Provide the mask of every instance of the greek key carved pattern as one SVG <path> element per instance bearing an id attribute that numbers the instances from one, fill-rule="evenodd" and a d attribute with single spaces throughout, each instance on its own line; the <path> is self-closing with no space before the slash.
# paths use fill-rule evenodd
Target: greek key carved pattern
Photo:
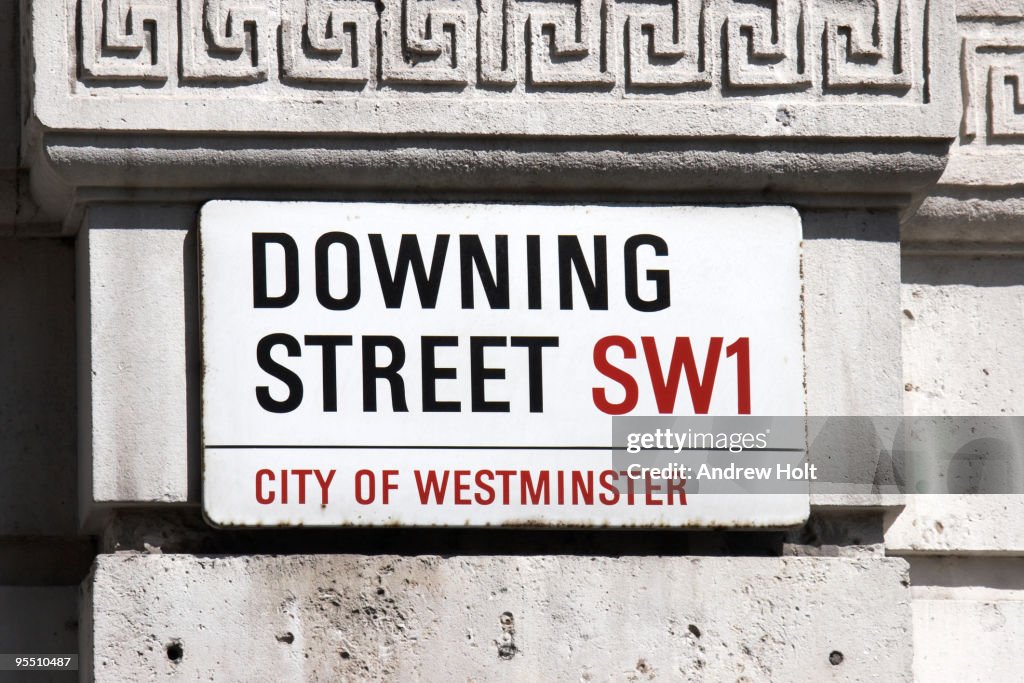
<path id="1" fill-rule="evenodd" d="M 169 46 L 176 31 L 175 21 L 170 18 L 175 5 L 155 0 L 136 2 L 129 0 L 95 0 L 81 4 L 81 61 L 83 78 L 87 80 L 124 79 L 140 81 L 165 81 L 169 75 Z"/>
<path id="2" fill-rule="evenodd" d="M 364 83 L 370 79 L 373 60 L 371 45 L 376 28 L 376 11 L 372 1 L 364 0 L 353 2 L 330 2 L 326 0 L 287 0 L 282 8 L 281 37 L 283 78 L 300 81 L 321 82 L 343 82 Z"/>
<path id="3" fill-rule="evenodd" d="M 963 41 L 961 72 L 963 80 L 964 100 L 964 114 L 961 134 L 968 139 L 976 138 L 983 129 L 987 137 L 1000 138 L 1024 138 L 1024 41 L 1011 38 L 967 38 Z"/>
<path id="4" fill-rule="evenodd" d="M 512 0 L 479 0 L 479 11 L 477 39 L 477 47 L 479 58 L 479 78 L 481 83 L 498 86 L 513 86 L 517 81 L 515 70 L 515 57 L 518 53 L 515 10 Z"/>
<path id="5" fill-rule="evenodd" d="M 760 91 L 877 92 L 902 97 L 922 76 L 919 65 L 923 36 L 920 0 L 380 0 L 79 0 L 79 79 L 98 88 L 108 79 L 139 82 L 180 80 L 183 85 L 251 84 L 267 81 L 292 85 L 378 89 L 395 86 L 510 89 L 527 87 L 605 92 L 615 87 L 654 90 L 713 88 L 715 83 L 755 95 Z"/>
<path id="6" fill-rule="evenodd" d="M 385 81 L 400 83 L 430 83 L 454 85 L 464 85 L 469 82 L 468 69 L 474 60 L 469 52 L 467 13 L 459 2 L 452 0 L 384 0 L 384 9 L 381 19 L 382 51 L 382 74 Z M 465 45 L 465 51 L 459 54 Z"/>
<path id="7" fill-rule="evenodd" d="M 267 79 L 268 64 L 277 63 L 274 35 L 276 26 L 272 28 L 266 5 L 259 0 L 181 0 L 182 41 L 181 48 L 182 77 L 186 80 L 222 80 L 248 82 L 257 82 Z"/>
<path id="8" fill-rule="evenodd" d="M 731 85 L 739 87 L 787 86 L 810 86 L 811 79 L 806 66 L 805 49 L 809 42 L 806 0 L 775 0 L 770 12 L 750 6 L 731 15 L 727 20 L 728 81 Z"/>
<path id="9" fill-rule="evenodd" d="M 1024 138 L 1024 63 L 1019 67 L 993 67 L 990 71 L 990 80 L 989 89 L 991 100 L 991 133 L 993 137 L 1007 137 Z"/>
<path id="10" fill-rule="evenodd" d="M 873 0 L 867 3 L 873 11 L 860 10 L 854 15 L 845 10 L 842 16 L 827 17 L 826 22 L 826 82 L 830 87 L 838 89 L 906 89 L 912 85 L 911 74 L 913 70 L 908 11 L 906 7 L 907 0 Z"/>
<path id="11" fill-rule="evenodd" d="M 578 0 L 578 3 L 543 4 L 531 9 L 527 20 L 529 45 L 527 55 L 531 83 L 538 85 L 609 85 L 615 83 L 615 75 L 608 70 L 602 48 L 610 39 L 608 28 L 609 0 Z"/>
<path id="12" fill-rule="evenodd" d="M 628 65 L 626 74 L 630 85 L 638 87 L 653 87 L 699 85 L 710 84 L 711 77 L 705 52 L 710 38 L 704 34 L 709 23 L 706 16 L 707 4 L 704 0 L 674 0 L 667 6 L 626 6 L 625 29 Z"/>

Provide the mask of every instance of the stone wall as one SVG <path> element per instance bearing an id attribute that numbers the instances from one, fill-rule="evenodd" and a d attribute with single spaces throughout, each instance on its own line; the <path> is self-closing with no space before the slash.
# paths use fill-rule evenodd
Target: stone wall
<path id="1" fill-rule="evenodd" d="M 69 0 L 48 3 L 6 0 L 0 11 L 0 352 L 0 651 L 80 652 L 82 680 L 659 680 L 1017 680 L 1013 655 L 1024 631 L 1021 609 L 1024 498 L 1018 495 L 931 496 L 834 493 L 812 496 L 810 518 L 801 528 L 773 530 L 358 529 L 214 530 L 200 514 L 198 307 L 194 218 L 203 202 L 213 198 L 793 205 L 803 217 L 807 407 L 810 415 L 1010 415 L 1022 413 L 1020 332 L 1024 326 L 1024 187 L 1023 2 L 1001 0 L 676 0 L 672 3 L 363 1 Z M 873 468 L 877 454 L 850 442 L 840 457 Z"/>

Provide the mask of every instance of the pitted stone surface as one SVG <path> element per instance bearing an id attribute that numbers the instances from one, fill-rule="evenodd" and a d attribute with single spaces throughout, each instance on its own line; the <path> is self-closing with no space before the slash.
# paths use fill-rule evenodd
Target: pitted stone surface
<path id="1" fill-rule="evenodd" d="M 1024 370 L 1024 355 L 1016 341 L 1024 332 L 1024 261 L 1018 258 L 958 257 L 954 255 L 928 256 L 922 254 L 903 258 L 902 321 L 904 411 L 907 415 L 996 416 L 1019 415 L 1024 411 L 1024 399 L 1018 380 Z M 908 495 L 906 509 L 886 531 L 888 552 L 914 554 L 1024 553 L 1024 530 L 1018 522 L 1024 509 L 1024 496 L 999 492 L 1012 490 L 1019 475 L 988 482 L 980 495 Z M 949 453 L 936 454 L 935 462 L 948 467 Z M 1020 458 L 1011 454 L 1008 465 L 1020 469 Z M 993 458 L 1002 455 L 987 451 Z"/>
<path id="2" fill-rule="evenodd" d="M 592 557 L 412 557 L 320 556 L 205 558 L 181 555 L 100 555 L 87 588 L 84 608 L 93 621 L 94 659 L 91 670 L 97 681 L 169 679 L 234 681 L 335 680 L 659 680 L 909 681 L 911 663 L 909 594 L 906 562 L 894 559 Z"/>
<path id="3" fill-rule="evenodd" d="M 906 508 L 888 528 L 885 535 L 886 549 L 890 554 L 913 555 L 927 554 L 944 555 L 968 555 L 977 554 L 1024 555 L 1024 532 L 1018 520 L 1024 515 L 1024 496 L 1017 494 L 976 494 L 970 495 L 932 494 L 907 496 Z"/>
<path id="4" fill-rule="evenodd" d="M 1024 413 L 1024 393 L 1018 380 L 1024 370 L 1024 354 L 1017 342 L 1024 333 L 1024 258 L 958 258 L 952 255 L 932 257 L 920 255 L 905 258 L 903 264 L 902 315 L 904 366 L 904 409 L 908 415 L 1018 415 Z"/>

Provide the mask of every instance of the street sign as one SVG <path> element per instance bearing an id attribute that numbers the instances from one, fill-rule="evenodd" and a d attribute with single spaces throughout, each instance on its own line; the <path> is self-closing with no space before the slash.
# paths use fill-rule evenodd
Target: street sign
<path id="1" fill-rule="evenodd" d="M 660 482 L 634 476 L 612 452 L 614 420 L 642 416 L 804 415 L 800 261 L 801 227 L 798 212 L 786 207 L 539 206 L 484 204 L 303 203 L 215 201 L 205 205 L 200 216 L 202 342 L 203 498 L 207 519 L 219 525 L 449 525 L 778 526 L 800 523 L 807 515 L 807 493 L 702 493 L 686 476 Z"/>

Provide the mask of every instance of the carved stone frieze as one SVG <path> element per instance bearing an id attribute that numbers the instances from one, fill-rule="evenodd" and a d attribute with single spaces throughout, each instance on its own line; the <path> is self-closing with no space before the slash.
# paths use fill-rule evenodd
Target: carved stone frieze
<path id="1" fill-rule="evenodd" d="M 719 85 L 723 91 L 789 90 L 814 95 L 837 91 L 877 91 L 904 95 L 916 85 L 927 89 L 928 20 L 925 0 L 646 0 L 381 0 L 179 0 L 73 0 L 81 16 L 78 62 L 83 83 L 107 78 L 143 81 L 168 80 L 207 86 L 225 82 L 355 82 L 378 90 L 395 83 L 444 87 L 533 86 L 596 92 L 658 88 L 666 90 Z"/>

